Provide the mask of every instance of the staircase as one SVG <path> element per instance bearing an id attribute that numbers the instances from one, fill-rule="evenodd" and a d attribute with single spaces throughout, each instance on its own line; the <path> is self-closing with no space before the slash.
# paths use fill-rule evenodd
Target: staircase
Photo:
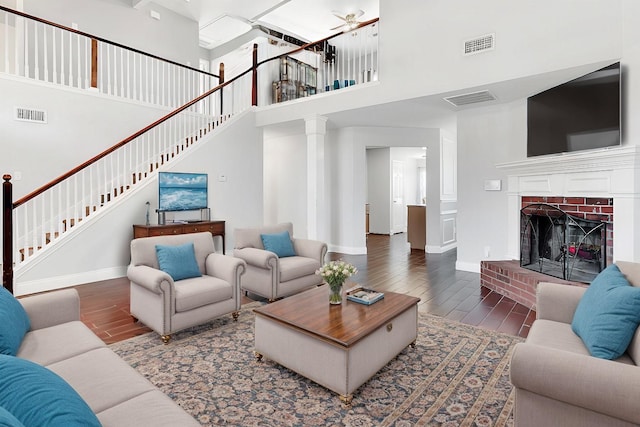
<path id="1" fill-rule="evenodd" d="M 257 70 L 260 65 L 279 69 L 279 58 L 310 48 L 315 52 L 318 45 L 326 45 L 330 38 L 297 48 L 292 51 L 257 63 L 257 45 L 254 46 L 252 67 L 228 81 L 211 74 L 201 72 L 59 25 L 55 24 L 0 6 L 0 20 L 4 21 L 5 35 L 14 26 L 16 33 L 4 41 L 5 62 L 0 61 L 0 72 L 34 80 L 47 84 L 96 89 L 106 94 L 171 107 L 178 106 L 170 113 L 66 173 L 16 201 L 12 201 L 11 176 L 3 175 L 3 285 L 13 292 L 13 273 L 24 268 L 74 231 L 83 227 L 99 214 L 156 176 L 158 170 L 168 166 L 209 134 L 226 123 L 231 117 L 258 104 Z M 23 53 L 6 41 L 19 38 L 18 28 L 24 28 L 24 39 L 30 38 L 35 50 Z M 141 65 L 133 71 L 126 70 L 124 58 L 135 53 L 147 58 L 131 61 Z M 217 80 L 218 85 L 180 106 L 181 101 L 189 98 Z M 55 59 L 57 54 L 65 56 L 65 45 L 69 65 Z M 331 61 L 332 78 L 337 77 L 335 63 Z M 267 81 L 263 88 L 270 94 L 272 84 Z M 377 19 L 363 25 L 376 25 Z M 154 60 L 167 64 L 156 66 Z M 148 79 L 142 71 L 151 72 Z M 39 55 L 39 45 L 45 54 Z M 102 58 L 98 69 L 98 55 Z"/>

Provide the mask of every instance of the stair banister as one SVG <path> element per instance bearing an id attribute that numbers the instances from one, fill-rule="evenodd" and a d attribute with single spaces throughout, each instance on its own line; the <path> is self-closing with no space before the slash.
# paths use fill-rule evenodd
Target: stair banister
<path id="1" fill-rule="evenodd" d="M 12 203 L 12 190 L 11 175 L 5 174 L 3 177 L 3 182 L 2 186 L 3 190 L 3 202 L 2 206 L 3 214 L 3 285 L 9 292 L 13 293 L 13 225 L 12 216 L 13 212 Z"/>

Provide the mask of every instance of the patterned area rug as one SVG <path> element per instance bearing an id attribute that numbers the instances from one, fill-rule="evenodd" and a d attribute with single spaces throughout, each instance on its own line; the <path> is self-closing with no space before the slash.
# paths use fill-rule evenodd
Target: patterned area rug
<path id="1" fill-rule="evenodd" d="M 243 306 L 238 322 L 233 322 L 230 316 L 176 334 L 168 345 L 163 345 L 158 334 L 150 333 L 111 345 L 112 349 L 204 425 L 267 426 L 396 426 L 401 427 L 418 425 L 451 426 L 512 426 L 513 395 L 508 376 L 508 363 L 513 345 L 522 339 L 423 314 L 419 315 L 419 334 L 415 348 L 406 348 L 385 367 L 355 392 L 351 407 L 345 407 L 334 393 L 269 360 L 257 362 L 253 354 L 253 329 L 254 315 L 252 311 L 259 303 Z"/>

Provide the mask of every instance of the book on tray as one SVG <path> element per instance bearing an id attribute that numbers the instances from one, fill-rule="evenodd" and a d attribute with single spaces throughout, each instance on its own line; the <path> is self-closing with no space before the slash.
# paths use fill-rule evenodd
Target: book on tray
<path id="1" fill-rule="evenodd" d="M 347 300 L 367 305 L 370 305 L 378 301 L 384 297 L 384 293 L 370 289 L 360 286 L 356 286 L 346 291 Z"/>

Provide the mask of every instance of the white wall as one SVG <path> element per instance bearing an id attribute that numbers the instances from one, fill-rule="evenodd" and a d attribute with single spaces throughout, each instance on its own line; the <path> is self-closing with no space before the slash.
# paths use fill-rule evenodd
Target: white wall
<path id="1" fill-rule="evenodd" d="M 146 4 L 135 10 L 129 0 L 57 0 L 53 1 L 37 0 L 23 0 L 25 13 L 39 17 L 69 27 L 74 23 L 78 24 L 78 30 L 186 65 L 198 68 L 199 50 L 199 30 L 197 21 L 176 14 L 160 6 L 153 4 Z M 150 10 L 159 11 L 161 19 L 157 20 L 150 17 Z"/>
<path id="2" fill-rule="evenodd" d="M 367 202 L 369 205 L 369 232 L 375 234 L 391 234 L 391 177 L 390 148 L 386 147 L 384 148 L 371 148 L 366 151 L 367 159 L 367 174 L 368 178 L 367 187 Z"/>
<path id="3" fill-rule="evenodd" d="M 79 230 L 56 242 L 57 250 L 45 252 L 22 270 L 17 270 L 15 274 L 15 290 L 18 295 L 125 276 L 130 257 L 129 246 L 132 235 L 132 224 L 145 224 L 146 202 L 150 201 L 152 213 L 157 207 L 157 176 L 142 187 L 137 188 L 130 194 L 122 196 L 117 206 L 76 226 Z M 230 121 L 194 146 L 184 156 L 169 164 L 164 170 L 188 172 L 204 172 L 209 174 L 209 203 L 212 219 L 226 220 L 226 251 L 232 253 L 234 243 L 233 230 L 238 227 L 244 227 L 262 223 L 263 211 L 263 192 L 260 184 L 263 174 L 262 131 L 254 126 L 254 112 L 246 112 Z M 226 175 L 226 181 L 220 182 L 216 178 L 220 175 Z M 151 215 L 151 223 L 157 223 L 157 216 Z M 220 242 L 216 242 L 218 250 L 221 250 Z"/>
<path id="4" fill-rule="evenodd" d="M 14 175 L 21 171 L 22 179 L 13 181 L 14 187 L 13 193 L 16 200 L 110 147 L 168 113 L 168 110 L 121 99 L 113 98 L 91 92 L 41 84 L 0 75 L 0 126 L 2 138 L 0 145 L 0 172 Z M 16 106 L 46 110 L 48 122 L 44 124 L 18 121 L 14 119 Z"/>
<path id="5" fill-rule="evenodd" d="M 496 168 L 496 164 L 526 157 L 526 101 L 519 101 L 511 104 L 467 110 L 458 114 L 458 181 L 459 185 L 458 212 L 458 254 L 457 268 L 465 270 L 478 272 L 481 259 L 507 259 L 507 234 L 506 230 L 507 218 L 507 174 Z M 484 191 L 484 180 L 494 180 L 499 179 L 502 183 L 502 191 Z M 485 247 L 489 247 L 489 256 L 485 257 Z"/>
<path id="6" fill-rule="evenodd" d="M 294 226 L 294 236 L 303 238 L 307 236 L 307 162 L 306 158 L 307 152 L 306 136 L 302 133 L 284 134 L 265 131 L 264 140 L 264 173 L 263 177 L 264 195 L 264 224 L 275 224 L 283 222 L 292 222 Z M 257 181 L 256 185 L 261 185 Z"/>

